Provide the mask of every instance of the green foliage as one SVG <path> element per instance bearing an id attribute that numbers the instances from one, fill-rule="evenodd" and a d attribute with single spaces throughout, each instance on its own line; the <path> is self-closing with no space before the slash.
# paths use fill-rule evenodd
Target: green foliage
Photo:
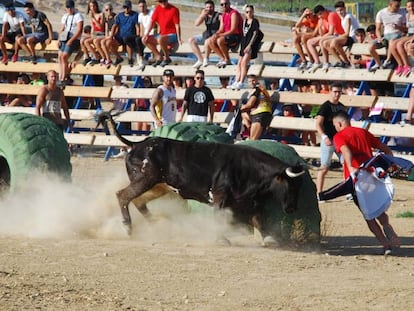
<path id="1" fill-rule="evenodd" d="M 396 218 L 414 218 L 414 212 L 409 211 L 405 211 L 405 212 L 398 213 L 396 216 Z"/>

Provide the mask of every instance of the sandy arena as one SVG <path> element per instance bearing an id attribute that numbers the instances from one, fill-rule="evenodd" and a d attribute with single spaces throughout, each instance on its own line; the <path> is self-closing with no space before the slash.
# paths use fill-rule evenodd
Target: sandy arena
<path id="1" fill-rule="evenodd" d="M 179 203 L 171 198 L 161 199 L 150 206 L 160 216 L 158 222 L 149 224 L 132 208 L 134 235 L 129 239 L 123 229 L 115 192 L 128 183 L 123 160 L 103 161 L 103 155 L 83 154 L 72 157 L 73 171 L 73 185 L 63 185 L 48 176 L 31 177 L 25 192 L 0 201 L 0 310 L 234 310 L 414 310 L 414 218 L 396 218 L 399 213 L 414 210 L 413 183 L 395 179 L 396 195 L 389 212 L 391 222 L 401 237 L 402 247 L 395 255 L 387 257 L 380 255 L 382 250 L 368 229 L 358 209 L 351 203 L 342 198 L 320 205 L 323 220 L 321 224 L 323 235 L 321 248 L 310 251 L 262 248 L 245 227 L 230 227 L 225 220 L 227 215 L 215 215 L 211 213 L 185 214 Z M 341 172 L 328 173 L 327 187 L 341 181 Z M 230 238 L 231 246 L 216 245 L 216 236 L 223 233 Z M 187 20 L 184 35 L 192 24 Z M 60 16 L 63 10 L 53 14 Z"/>

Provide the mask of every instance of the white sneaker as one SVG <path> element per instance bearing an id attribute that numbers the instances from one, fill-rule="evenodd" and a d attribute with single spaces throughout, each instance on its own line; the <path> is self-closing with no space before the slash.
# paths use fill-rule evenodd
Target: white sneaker
<path id="1" fill-rule="evenodd" d="M 377 64 L 374 65 L 368 69 L 369 72 L 373 72 L 377 70 L 382 68 L 383 67 Z"/>
<path id="2" fill-rule="evenodd" d="M 324 71 L 328 71 L 329 67 L 331 66 L 330 63 L 324 63 L 322 67 L 322 68 Z"/>
<path id="3" fill-rule="evenodd" d="M 308 62 L 307 64 L 307 62 L 303 62 L 298 66 L 298 70 L 301 71 L 305 70 L 307 67 Z"/>
<path id="4" fill-rule="evenodd" d="M 192 67 L 196 69 L 199 69 L 203 64 L 201 61 L 197 60 L 197 61 Z"/>
<path id="5" fill-rule="evenodd" d="M 141 71 L 145 69 L 145 64 L 143 62 L 139 62 L 137 65 L 137 70 L 141 70 Z"/>
<path id="6" fill-rule="evenodd" d="M 403 119 L 405 120 L 400 121 L 400 126 L 404 127 L 405 126 L 411 126 L 412 124 L 411 125 L 411 120 L 407 120 Z"/>
<path id="7" fill-rule="evenodd" d="M 209 64 L 209 60 L 206 58 L 203 59 L 203 64 L 202 65 L 203 67 L 207 67 Z"/>
<path id="8" fill-rule="evenodd" d="M 314 63 L 310 69 L 308 71 L 309 73 L 313 73 L 317 71 L 319 69 L 323 67 L 322 63 Z"/>
<path id="9" fill-rule="evenodd" d="M 310 62 L 309 61 L 306 65 L 305 71 L 306 70 L 310 70 L 313 66 L 314 64 Z"/>
<path id="10" fill-rule="evenodd" d="M 239 90 L 244 88 L 244 86 L 243 82 L 236 82 L 235 89 Z"/>
<path id="11" fill-rule="evenodd" d="M 128 152 L 126 150 L 122 150 L 117 154 L 112 156 L 112 158 L 121 158 L 126 156 Z"/>
<path id="12" fill-rule="evenodd" d="M 234 82 L 230 85 L 229 85 L 225 88 L 230 89 L 236 90 L 235 89 L 237 88 L 238 82 L 236 81 Z"/>

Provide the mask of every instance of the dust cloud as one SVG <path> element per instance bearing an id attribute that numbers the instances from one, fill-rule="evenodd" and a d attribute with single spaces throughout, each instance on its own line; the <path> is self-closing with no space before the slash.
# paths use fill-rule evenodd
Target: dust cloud
<path id="1" fill-rule="evenodd" d="M 227 211 L 213 212 L 212 208 L 201 208 L 194 212 L 190 212 L 186 202 L 174 193 L 168 194 L 149 203 L 148 207 L 156 220 L 150 222 L 142 217 L 131 202 L 130 206 L 133 228 L 132 237 L 128 236 L 122 223 L 121 214 L 115 194 L 116 190 L 123 188 L 127 183 L 121 178 L 110 178 L 106 181 L 101 179 L 98 187 L 88 187 L 82 188 L 73 184 L 60 182 L 56 176 L 38 174 L 31 177 L 27 184 L 21 185 L 19 190 L 4 197 L 0 200 L 0 236 L 40 238 L 75 239 L 89 238 L 110 239 L 133 239 L 151 243 L 173 241 L 188 243 L 211 243 L 224 236 L 228 238 L 238 235 L 245 235 L 247 229 L 243 227 L 235 227 L 230 224 L 231 214 Z"/>

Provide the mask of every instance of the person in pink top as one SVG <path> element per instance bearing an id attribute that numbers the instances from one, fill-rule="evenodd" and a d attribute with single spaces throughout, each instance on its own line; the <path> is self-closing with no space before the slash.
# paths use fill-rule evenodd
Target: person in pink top
<path id="1" fill-rule="evenodd" d="M 337 13 L 330 11 L 326 9 L 321 5 L 317 5 L 313 10 L 315 15 L 319 17 L 318 29 L 319 35 L 307 41 L 308 50 L 311 54 L 314 61 L 314 63 L 309 63 L 307 68 L 311 73 L 316 71 L 318 69 L 322 68 L 326 71 L 329 67 L 329 55 L 327 50 L 323 46 L 324 40 L 328 40 L 340 35 L 344 34 L 344 30 L 341 24 L 341 19 Z M 320 46 L 324 59 L 325 63 L 323 64 L 321 63 L 317 49 L 317 46 Z"/>
<path id="2" fill-rule="evenodd" d="M 152 51 L 156 58 L 155 66 L 160 65 L 163 67 L 171 63 L 170 54 L 170 49 L 172 45 L 182 44 L 180 24 L 180 14 L 178 8 L 168 3 L 168 0 L 158 0 L 158 4 L 155 8 L 152 15 L 151 23 L 144 35 L 142 42 Z M 158 25 L 159 33 L 158 39 L 154 36 L 149 35 L 156 23 Z M 158 43 L 164 55 L 164 59 L 161 53 L 156 47 Z"/>
<path id="3" fill-rule="evenodd" d="M 231 63 L 229 53 L 229 48 L 236 46 L 241 42 L 241 38 L 243 33 L 243 19 L 240 13 L 236 9 L 231 8 L 229 0 L 221 0 L 220 4 L 222 8 L 222 15 L 220 19 L 220 27 L 218 31 L 213 35 L 209 41 L 210 47 L 220 58 L 220 60 L 217 64 L 217 67 L 222 68 Z"/>

